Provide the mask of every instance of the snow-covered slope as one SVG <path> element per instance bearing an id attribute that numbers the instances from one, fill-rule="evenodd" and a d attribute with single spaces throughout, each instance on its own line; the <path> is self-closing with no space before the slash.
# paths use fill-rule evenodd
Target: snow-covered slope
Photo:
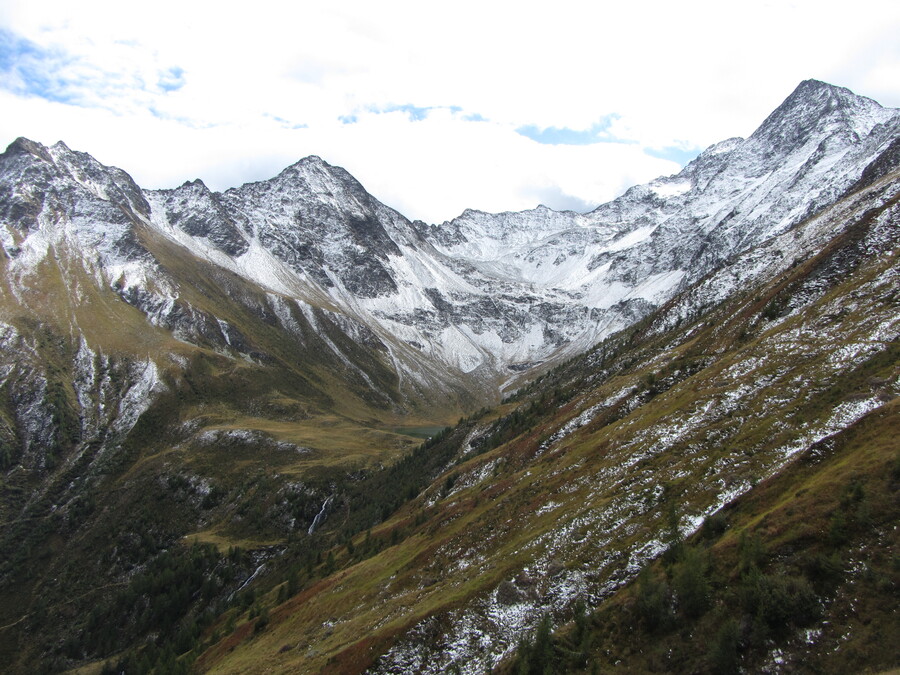
<path id="1" fill-rule="evenodd" d="M 556 212 L 544 207 L 518 213 L 487 214 L 471 210 L 443 225 L 413 224 L 366 193 L 347 172 L 310 157 L 285 170 L 276 178 L 207 197 L 206 218 L 183 193 L 198 191 L 193 183 L 170 193 L 148 193 L 156 223 L 175 220 L 183 231 L 196 237 L 212 228 L 223 243 L 216 247 L 232 258 L 240 272 L 281 292 L 299 294 L 298 284 L 274 279 L 266 253 L 291 269 L 313 297 L 326 297 L 341 311 L 443 363 L 502 384 L 524 367 L 574 353 L 642 316 L 731 257 L 793 226 L 842 194 L 898 135 L 899 114 L 847 90 L 811 80 L 801 84 L 749 139 L 732 139 L 712 146 L 677 175 L 632 188 L 620 198 L 589 213 Z M 182 204 L 181 214 L 167 206 L 174 200 Z M 165 219 L 158 202 L 166 201 Z"/>
<path id="2" fill-rule="evenodd" d="M 216 330 L 190 328 L 197 315 L 178 282 L 163 270 L 148 241 L 160 237 L 192 256 L 232 272 L 276 298 L 272 304 L 292 303 L 306 312 L 320 308 L 375 336 L 401 379 L 424 386 L 440 385 L 440 371 L 499 390 L 513 385 L 520 371 L 579 352 L 611 332 L 634 322 L 735 255 L 790 228 L 842 195 L 898 136 L 900 114 L 847 90 L 812 80 L 803 82 L 749 139 L 731 139 L 710 147 L 678 174 L 635 187 L 591 213 L 555 212 L 545 207 L 519 213 L 487 214 L 470 210 L 442 225 L 415 224 L 370 196 L 349 173 L 314 156 L 301 160 L 272 179 L 213 194 L 199 179 L 173 190 L 141 191 L 125 173 L 59 144 L 49 148 L 22 139 L 11 146 L 3 163 L 2 240 L 14 278 L 26 273 L 53 250 L 48 241 L 64 240 L 102 282 L 146 313 L 154 324 L 178 331 L 179 338 L 194 341 Z M 220 342 L 232 347 L 227 328 L 222 328 Z"/>
<path id="3" fill-rule="evenodd" d="M 723 264 L 728 258 L 781 233 L 831 203 L 857 181 L 868 164 L 885 151 L 900 134 L 900 114 L 840 87 L 812 80 L 802 82 L 748 139 L 733 138 L 711 146 L 678 174 L 629 189 L 625 194 L 587 214 L 553 212 L 544 207 L 521 213 L 489 214 L 471 211 L 443 225 L 419 228 L 444 255 L 470 263 L 487 276 L 505 282 L 514 278 L 528 288 L 564 298 L 591 310 L 591 320 L 583 325 L 583 342 L 592 342 L 657 305 Z"/>

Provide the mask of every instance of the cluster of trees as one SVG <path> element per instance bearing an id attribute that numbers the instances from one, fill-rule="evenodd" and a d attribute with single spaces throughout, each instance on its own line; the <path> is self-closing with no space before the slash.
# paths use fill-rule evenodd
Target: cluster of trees
<path id="1" fill-rule="evenodd" d="M 704 659 L 708 673 L 731 674 L 740 672 L 741 652 L 765 645 L 769 639 L 784 639 L 791 630 L 808 625 L 820 617 L 821 605 L 811 583 L 801 575 L 766 574 L 761 568 L 766 555 L 758 538 L 750 537 L 741 542 L 740 565 L 743 570 L 736 585 L 726 584 L 712 572 L 708 552 L 702 545 L 678 544 L 676 554 L 642 570 L 633 588 L 632 615 L 636 621 L 634 627 L 650 640 L 659 640 L 673 634 L 688 635 L 704 616 L 714 610 L 716 629 L 709 642 Z M 520 641 L 514 661 L 503 671 L 521 675 L 544 675 L 591 668 L 589 672 L 600 672 L 599 662 L 592 661 L 592 649 L 597 640 L 595 634 L 603 628 L 602 618 L 587 614 L 581 602 L 575 606 L 574 621 L 567 631 L 553 633 L 550 615 L 544 617 L 533 635 Z M 730 602 L 720 602 L 727 595 Z"/>
<path id="2" fill-rule="evenodd" d="M 844 489 L 827 519 L 826 537 L 813 552 L 799 551 L 788 558 L 770 552 L 763 537 L 751 530 L 745 530 L 738 539 L 736 547 L 713 548 L 712 544 L 726 533 L 729 521 L 721 511 L 709 517 L 698 535 L 684 542 L 678 534 L 678 518 L 671 506 L 666 516 L 668 549 L 659 560 L 646 566 L 624 596 L 630 600 L 598 614 L 586 614 L 582 604 L 575 608 L 574 624 L 554 634 L 549 617 L 545 617 L 533 635 L 521 642 L 514 661 L 501 670 L 518 674 L 567 672 L 592 666 L 599 673 L 599 665 L 591 661 L 594 646 L 603 640 L 628 641 L 635 645 L 666 644 L 670 658 L 674 652 L 675 664 L 700 663 L 705 672 L 727 675 L 738 673 L 747 660 L 768 652 L 773 644 L 781 644 L 799 631 L 821 620 L 824 607 L 822 598 L 831 595 L 842 579 L 846 566 L 841 554 L 857 535 L 873 528 L 872 507 L 862 483 L 850 482 Z M 708 635 L 704 648 L 697 653 L 696 646 L 685 641 L 688 635 Z M 667 664 L 657 660 L 654 667 L 667 668 Z M 900 459 L 896 476 L 900 480 Z M 609 626 L 621 622 L 617 629 Z"/>
<path id="3" fill-rule="evenodd" d="M 571 631 L 565 634 L 553 634 L 552 623 L 549 613 L 543 616 L 532 636 L 527 636 L 519 642 L 511 669 L 515 675 L 546 675 L 557 673 L 570 672 L 573 668 L 582 669 L 588 666 L 593 639 L 589 616 L 583 602 L 579 600 L 574 607 L 574 623 Z M 592 674 L 599 671 L 598 663 L 594 662 L 590 670 Z"/>
<path id="4" fill-rule="evenodd" d="M 571 387 L 557 387 L 551 390 L 544 391 L 538 396 L 533 397 L 530 403 L 520 405 L 509 414 L 499 419 L 492 427 L 489 434 L 479 441 L 480 451 L 488 451 L 506 443 L 533 428 L 573 397 L 575 389 Z"/>
<path id="5" fill-rule="evenodd" d="M 390 466 L 380 470 L 368 472 L 342 485 L 342 502 L 333 508 L 344 508 L 346 515 L 339 527 L 332 529 L 338 541 L 345 540 L 385 520 L 405 503 L 414 498 L 442 472 L 454 457 L 460 441 L 471 426 L 472 422 L 464 421 L 454 427 L 448 427 L 429 439 L 412 452 Z"/>
<path id="6" fill-rule="evenodd" d="M 176 546 L 157 555 L 141 570 L 132 576 L 127 585 L 96 605 L 87 616 L 80 635 L 71 637 L 64 646 L 65 656 L 75 659 L 104 655 L 124 650 L 140 642 L 145 636 L 152 635 L 153 639 L 130 651 L 114 672 L 143 673 L 156 668 L 158 672 L 180 672 L 169 668 L 175 658 L 190 651 L 195 645 L 203 628 L 210 624 L 227 606 L 226 591 L 247 574 L 250 558 L 240 549 L 233 549 L 224 556 L 211 544 L 195 544 L 188 547 Z"/>

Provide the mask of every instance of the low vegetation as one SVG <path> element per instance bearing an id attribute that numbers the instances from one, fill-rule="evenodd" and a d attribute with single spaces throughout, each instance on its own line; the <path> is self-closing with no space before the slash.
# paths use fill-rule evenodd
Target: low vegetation
<path id="1" fill-rule="evenodd" d="M 883 637 L 900 629 L 890 598 L 900 590 L 900 568 L 896 559 L 898 510 L 897 445 L 888 439 L 899 414 L 895 404 L 803 454 L 786 471 L 761 484 L 747 496 L 710 516 L 695 535 L 641 571 L 637 579 L 586 616 L 579 616 L 549 636 L 536 633 L 499 672 L 702 672 L 721 673 L 756 672 L 778 663 L 794 672 L 861 672 L 866 668 L 877 671 L 895 666 L 900 655 Z"/>

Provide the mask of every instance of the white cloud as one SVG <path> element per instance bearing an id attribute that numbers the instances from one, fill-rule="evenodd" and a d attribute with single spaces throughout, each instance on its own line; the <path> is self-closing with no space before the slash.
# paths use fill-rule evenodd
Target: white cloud
<path id="1" fill-rule="evenodd" d="M 363 182 L 377 196 L 409 216 L 438 221 L 455 216 L 467 207 L 490 211 L 530 209 L 550 197 L 556 198 L 555 207 L 572 206 L 579 202 L 586 206 L 593 206 L 612 198 L 632 184 L 679 170 L 678 165 L 647 156 L 638 145 L 609 143 L 580 146 L 557 146 L 541 145 L 518 134 L 511 127 L 485 122 L 466 121 L 463 114 L 441 110 L 431 112 L 425 120 L 410 123 L 404 112 L 360 115 L 356 124 L 320 130 L 306 129 L 311 148 L 320 143 L 332 148 L 333 163 L 340 163 Z"/>
<path id="2" fill-rule="evenodd" d="M 848 12 L 844 4 L 812 1 L 759 3 L 684 2 L 606 3 L 561 2 L 537 10 L 521 3 L 460 1 L 443 5 L 415 2 L 279 3 L 263 0 L 229 10 L 221 3 L 160 1 L 136 8 L 126 3 L 6 0 L 0 8 L 0 24 L 9 36 L 35 47 L 36 54 L 0 53 L 5 80 L 0 81 L 0 142 L 24 135 L 49 144 L 58 139 L 129 171 L 144 187 L 171 186 L 199 176 L 216 189 L 266 177 L 312 152 L 351 171 L 374 194 L 410 216 L 440 222 L 467 207 L 495 210 L 527 208 L 545 200 L 553 207 L 588 206 L 610 199 L 630 184 L 678 169 L 643 152 L 673 147 L 695 151 L 732 135 L 747 135 L 805 78 L 814 77 L 839 84 L 891 106 L 900 104 L 898 88 L 900 8 L 895 2 L 859 2 Z M 630 143 L 544 146 L 514 133 L 518 127 L 589 129 L 615 114 L 610 133 Z M 425 119 L 413 120 L 401 111 L 374 114 L 400 106 L 431 108 Z M 48 82 L 60 88 L 56 96 L 46 95 Z M 31 70 L 18 67 L 31 58 Z"/>

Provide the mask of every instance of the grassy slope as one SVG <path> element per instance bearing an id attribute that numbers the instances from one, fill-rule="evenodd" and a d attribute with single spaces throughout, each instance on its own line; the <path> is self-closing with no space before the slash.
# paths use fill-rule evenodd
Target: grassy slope
<path id="1" fill-rule="evenodd" d="M 818 437 L 810 431 L 831 428 L 837 414 L 863 401 L 896 397 L 898 345 L 871 340 L 879 326 L 897 325 L 896 252 L 868 258 L 855 253 L 855 275 L 831 281 L 829 289 L 785 318 L 766 309 L 796 297 L 804 283 L 856 246 L 873 222 L 866 216 L 820 254 L 761 287 L 744 290 L 702 316 L 664 333 L 646 333 L 650 320 L 548 376 L 524 395 L 517 415 L 482 433 L 505 441 L 493 450 L 489 441 L 460 459 L 433 486 L 372 532 L 373 537 L 396 529 L 406 536 L 398 544 L 360 562 L 336 550 L 337 574 L 316 581 L 287 603 L 277 604 L 274 593 L 263 601 L 271 605 L 271 622 L 257 635 L 245 625 L 210 647 L 197 664 L 213 672 L 358 672 L 372 665 L 397 637 L 430 616 L 418 648 L 429 655 L 428 626 L 435 640 L 459 622 L 462 606 L 490 602 L 500 581 L 517 578 L 526 567 L 537 579 L 516 581 L 518 594 L 532 598 L 532 614 L 552 605 L 553 577 L 583 582 L 586 595 L 599 603 L 633 574 L 629 569 L 665 538 L 667 504 L 675 504 L 683 523 L 715 508 L 720 495 L 745 491 L 779 470 Z M 897 440 L 886 431 L 896 424 L 896 406 L 882 407 L 878 423 L 864 423 L 878 441 L 872 476 L 895 459 Z M 559 438 L 552 436 L 578 414 L 599 404 L 590 420 Z M 821 474 L 806 490 L 827 496 L 828 474 Z M 738 504 L 759 504 L 759 486 Z M 872 490 L 883 499 L 883 485 Z M 827 498 L 820 515 L 830 508 Z"/>
<path id="2" fill-rule="evenodd" d="M 900 664 L 900 651 L 888 636 L 896 635 L 900 627 L 894 600 L 900 586 L 896 524 L 900 515 L 900 447 L 893 433 L 900 418 L 897 399 L 842 432 L 811 448 L 783 471 L 727 507 L 684 545 L 702 553 L 709 565 L 706 575 L 707 601 L 700 617 L 686 614 L 672 585 L 682 563 L 659 560 L 647 567 L 651 578 L 670 589 L 662 619 L 650 625 L 641 604 L 646 593 L 640 582 L 631 583 L 604 603 L 588 618 L 586 630 L 571 624 L 557 633 L 552 659 L 555 672 L 696 672 L 737 672 L 738 666 L 756 672 L 779 659 L 794 672 L 878 672 Z M 754 567 L 770 578 L 801 578 L 808 581 L 819 600 L 808 614 L 766 623 L 747 605 L 748 579 L 747 554 L 743 552 L 747 541 L 755 541 L 758 551 Z M 730 661 L 716 652 L 721 627 L 730 621 L 738 630 Z M 836 522 L 847 522 L 847 531 L 837 532 Z M 514 672 L 511 662 L 499 672 Z"/>

